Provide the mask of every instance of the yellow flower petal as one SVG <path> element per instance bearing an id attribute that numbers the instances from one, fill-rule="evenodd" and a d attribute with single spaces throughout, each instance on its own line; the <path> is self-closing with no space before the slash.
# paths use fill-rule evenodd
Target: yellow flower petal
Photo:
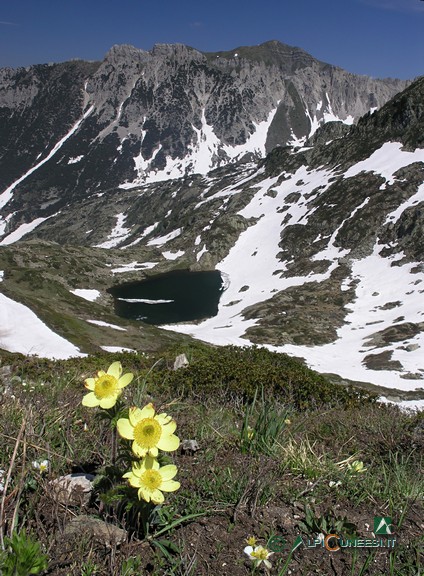
<path id="1" fill-rule="evenodd" d="M 151 492 L 144 487 L 145 486 L 141 486 L 138 491 L 138 498 L 141 500 L 145 500 L 146 502 L 150 502 Z"/>
<path id="2" fill-rule="evenodd" d="M 140 419 L 149 418 L 153 418 L 155 415 L 155 411 L 154 407 L 152 403 L 148 403 L 140 412 Z"/>
<path id="3" fill-rule="evenodd" d="M 156 418 L 160 423 L 163 426 L 167 424 L 172 421 L 172 416 L 170 416 L 165 413 L 161 413 L 161 414 L 156 415 Z"/>
<path id="4" fill-rule="evenodd" d="M 143 419 L 142 412 L 139 408 L 134 406 L 129 409 L 129 420 L 132 426 L 136 426 L 137 423 Z"/>
<path id="5" fill-rule="evenodd" d="M 152 447 L 154 448 L 150 448 L 148 452 L 150 456 L 154 457 L 152 458 L 157 458 L 158 454 L 158 448 L 156 447 Z"/>
<path id="6" fill-rule="evenodd" d="M 177 473 L 177 466 L 173 465 L 166 465 L 161 468 L 160 469 L 161 475 L 164 481 L 167 481 L 172 479 Z"/>
<path id="7" fill-rule="evenodd" d="M 107 374 L 112 376 L 119 380 L 120 377 L 122 373 L 122 367 L 121 363 L 118 361 L 111 364 L 108 369 Z"/>
<path id="8" fill-rule="evenodd" d="M 180 444 L 180 442 L 179 438 L 175 435 L 168 435 L 160 438 L 159 442 L 157 444 L 157 448 L 158 448 L 164 451 L 172 451 L 177 450 Z"/>
<path id="9" fill-rule="evenodd" d="M 118 388 L 123 388 L 129 384 L 133 379 L 133 374 L 131 373 L 127 373 L 120 377 L 117 384 Z"/>
<path id="10" fill-rule="evenodd" d="M 90 392 L 84 396 L 82 400 L 82 405 L 86 406 L 87 407 L 94 407 L 99 406 L 100 402 L 95 395 L 94 392 Z"/>
<path id="11" fill-rule="evenodd" d="M 100 407 L 104 409 L 109 409 L 113 407 L 116 403 L 118 398 L 118 394 L 113 396 L 109 396 L 101 399 L 100 402 Z"/>
<path id="12" fill-rule="evenodd" d="M 142 485 L 140 478 L 134 475 L 131 475 L 129 478 L 129 482 L 132 487 L 140 488 Z"/>
<path id="13" fill-rule="evenodd" d="M 147 453 L 147 449 L 143 448 L 142 448 L 134 441 L 132 445 L 132 450 L 135 455 L 140 458 L 143 458 Z"/>
<path id="14" fill-rule="evenodd" d="M 85 387 L 90 390 L 94 390 L 95 380 L 94 378 L 87 378 L 85 381 Z"/>
<path id="15" fill-rule="evenodd" d="M 170 435 L 174 433 L 176 429 L 177 426 L 176 421 L 171 419 L 168 424 L 163 425 L 163 434 L 166 435 Z"/>
<path id="16" fill-rule="evenodd" d="M 160 504 L 164 502 L 164 495 L 158 488 L 151 493 L 151 501 L 156 504 Z"/>
<path id="17" fill-rule="evenodd" d="M 163 481 L 160 487 L 160 489 L 166 492 L 172 492 L 178 490 L 180 487 L 180 482 L 172 480 L 165 480 L 167 481 Z"/>
<path id="18" fill-rule="evenodd" d="M 132 426 L 131 425 L 129 420 L 125 418 L 120 418 L 117 422 L 117 429 L 120 436 L 126 439 L 130 439 L 133 440 L 134 438 L 134 427 Z"/>

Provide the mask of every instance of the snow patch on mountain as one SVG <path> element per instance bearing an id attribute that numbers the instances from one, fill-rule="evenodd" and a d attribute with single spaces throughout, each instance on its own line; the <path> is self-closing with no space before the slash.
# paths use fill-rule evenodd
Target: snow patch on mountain
<path id="1" fill-rule="evenodd" d="M 112 269 L 112 274 L 116 274 L 134 271 L 150 269 L 155 267 L 159 262 L 145 262 L 139 263 L 138 261 L 134 261 L 116 268 Z"/>
<path id="2" fill-rule="evenodd" d="M 100 346 L 101 349 L 107 352 L 112 353 L 118 353 L 127 352 L 137 354 L 137 350 L 128 348 L 127 347 L 111 346 Z"/>
<path id="3" fill-rule="evenodd" d="M 176 252 L 168 251 L 162 252 L 163 257 L 168 260 L 175 260 L 184 255 L 185 253 L 186 252 L 180 250 Z"/>
<path id="4" fill-rule="evenodd" d="M 98 299 L 101 295 L 101 294 L 98 290 L 92 289 L 74 289 L 76 290 L 71 290 L 71 293 L 88 301 L 93 302 Z"/>
<path id="5" fill-rule="evenodd" d="M 0 209 L 4 207 L 9 202 L 13 196 L 13 192 L 17 186 L 52 158 L 69 138 L 78 130 L 84 120 L 91 114 L 95 106 L 91 106 L 75 124 L 71 128 L 56 144 L 46 157 L 30 169 L 22 176 L 14 182 L 5 190 L 0 195 Z M 0 219 L 0 234 L 4 234 L 4 220 Z"/>
<path id="6" fill-rule="evenodd" d="M 111 324 L 103 321 L 93 320 L 86 320 L 88 323 L 102 327 L 106 327 L 114 329 L 120 331 L 126 331 L 126 329 L 114 324 Z"/>
<path id="7" fill-rule="evenodd" d="M 69 158 L 68 160 L 68 164 L 74 164 L 79 162 L 85 157 L 82 155 L 78 155 L 80 156 Z"/>
<path id="8" fill-rule="evenodd" d="M 154 152 L 152 158 L 145 160 L 141 152 L 133 159 L 137 176 L 132 182 L 125 181 L 119 187 L 123 189 L 128 189 L 145 184 L 163 181 L 195 173 L 205 174 L 222 163 L 238 160 L 247 154 L 252 154 L 259 158 L 264 158 L 266 154 L 265 145 L 268 130 L 278 108 L 273 108 L 264 121 L 257 123 L 253 122 L 254 130 L 243 144 L 232 146 L 224 143 L 216 136 L 213 126 L 208 124 L 203 110 L 201 120 L 201 128 L 192 127 L 196 136 L 184 158 L 178 158 L 166 157 L 166 166 L 161 170 L 152 170 L 151 165 L 161 148 L 161 144 Z M 147 134 L 142 130 L 141 143 Z"/>
<path id="9" fill-rule="evenodd" d="M 402 149 L 403 145 L 399 142 L 387 142 L 377 150 L 367 159 L 359 162 L 345 172 L 344 177 L 349 178 L 357 176 L 360 172 L 373 172 L 382 176 L 387 181 L 381 185 L 380 189 L 385 189 L 387 184 L 393 184 L 394 180 L 393 176 L 398 170 L 415 162 L 424 162 L 424 149 L 416 149 L 413 153 Z"/>
<path id="10" fill-rule="evenodd" d="M 321 99 L 316 105 L 316 112 L 323 112 L 319 119 L 316 113 L 312 115 L 308 109 L 305 109 L 305 114 L 309 119 L 311 126 L 309 134 L 307 138 L 310 138 L 317 131 L 319 127 L 328 122 L 337 121 L 351 126 L 354 122 L 354 117 L 350 115 L 343 119 L 336 115 L 333 111 L 328 93 L 326 93 L 327 105 L 323 111 L 323 102 Z M 298 140 L 292 132 L 292 140 L 291 145 L 299 145 L 303 144 L 306 138 Z"/>
<path id="11" fill-rule="evenodd" d="M 31 222 L 22 224 L 15 230 L 0 241 L 0 245 L 9 245 L 23 238 L 27 234 L 31 232 L 37 228 L 41 224 L 51 218 L 53 218 L 59 214 L 57 213 L 43 218 L 44 217 L 37 218 Z"/>
<path id="12" fill-rule="evenodd" d="M 416 205 L 420 203 L 420 202 L 424 202 L 424 184 L 421 184 L 418 189 L 417 192 L 404 202 L 396 209 L 392 212 L 388 214 L 386 220 L 385 224 L 390 223 L 394 224 L 398 221 L 402 214 L 406 209 Z"/>
<path id="13" fill-rule="evenodd" d="M 93 247 L 104 248 L 113 248 L 119 245 L 129 237 L 131 233 L 130 229 L 123 227 L 126 219 L 126 215 L 122 213 L 116 214 L 116 225 L 112 230 L 106 241 L 96 245 Z"/>
<path id="14" fill-rule="evenodd" d="M 322 372 L 335 373 L 348 379 L 369 382 L 390 388 L 397 388 L 405 390 L 414 390 L 420 385 L 418 380 L 408 378 L 406 374 L 421 372 L 424 379 L 424 332 L 380 348 L 370 346 L 371 338 L 374 333 L 407 322 L 424 322 L 423 301 L 423 290 L 417 287 L 424 281 L 424 272 L 410 274 L 416 263 L 409 263 L 402 266 L 396 265 L 396 261 L 403 257 L 399 254 L 390 258 L 383 258 L 380 254 L 383 247 L 377 240 L 372 255 L 354 262 L 352 267 L 351 282 L 358 282 L 355 291 L 356 298 L 348 307 L 345 323 L 337 332 L 338 337 L 335 342 L 323 346 L 313 347 L 287 345 L 279 349 L 290 354 L 303 356 L 311 367 Z M 383 351 L 393 352 L 391 359 L 401 361 L 404 371 L 370 370 L 364 363 L 365 357 L 372 353 L 379 353 Z M 411 345 L 416 345 L 417 349 L 411 350 Z M 392 303 L 398 303 L 392 307 L 387 305 Z"/>
<path id="15" fill-rule="evenodd" d="M 63 359 L 80 356 L 87 356 L 80 352 L 78 348 L 54 332 L 49 328 L 28 308 L 22 304 L 11 299 L 0 293 L 0 348 L 13 352 L 16 352 L 28 355 L 35 355 L 53 359 Z"/>
<path id="16" fill-rule="evenodd" d="M 148 246 L 161 246 L 181 235 L 182 231 L 182 228 L 178 228 L 163 236 L 151 239 L 147 243 Z"/>
<path id="17" fill-rule="evenodd" d="M 196 254 L 196 259 L 198 263 L 205 252 L 206 254 L 207 252 L 206 244 L 204 244 L 200 251 Z"/>

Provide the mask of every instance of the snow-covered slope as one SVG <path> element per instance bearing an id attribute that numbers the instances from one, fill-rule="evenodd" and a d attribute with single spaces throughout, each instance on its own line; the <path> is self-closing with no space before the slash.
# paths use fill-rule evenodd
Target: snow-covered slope
<path id="1" fill-rule="evenodd" d="M 0 293 L 0 347 L 5 350 L 55 359 L 65 359 L 71 357 L 84 356 L 78 348 L 51 330 L 27 307 L 11 299 Z"/>
<path id="2" fill-rule="evenodd" d="M 239 214 L 246 218 L 255 218 L 255 223 L 242 233 L 228 255 L 215 266 L 225 274 L 229 284 L 220 301 L 218 315 L 197 325 L 173 325 L 167 327 L 216 344 L 247 344 L 246 331 L 258 323 L 258 319 L 247 319 L 243 313 L 249 307 L 269 299 L 277 292 L 314 283 L 319 284 L 329 279 L 342 260 L 344 267 L 349 260 L 350 271 L 340 283 L 340 291 L 353 290 L 352 299 L 345 307 L 345 317 L 334 342 L 319 346 L 282 345 L 270 348 L 305 358 L 310 366 L 322 372 L 336 373 L 345 378 L 411 391 L 421 385 L 424 378 L 424 266 L 419 262 L 405 262 L 405 254 L 401 251 L 393 255 L 383 255 L 385 246 L 377 237 L 371 253 L 363 258 L 349 257 L 353 249 L 340 247 L 336 241 L 338 234 L 369 202 L 371 194 L 345 218 L 332 234 L 320 242 L 320 249 L 312 257 L 312 261 L 325 261 L 325 270 L 301 275 L 287 274 L 289 261 L 279 259 L 281 234 L 286 226 L 306 226 L 315 209 L 310 205 L 327 191 L 334 172 L 326 170 L 309 170 L 303 166 L 279 184 L 280 176 L 263 179 L 251 201 Z M 413 153 L 402 151 L 399 142 L 385 145 L 366 160 L 356 164 L 344 173 L 344 178 L 352 178 L 361 171 L 377 173 L 384 178 L 381 190 L 395 181 L 394 174 L 401 168 L 416 162 L 424 162 L 424 150 L 417 150 Z M 385 222 L 392 225 L 408 209 L 424 202 L 424 182 L 414 194 L 386 217 Z M 376 350 L 387 354 L 396 368 L 391 370 L 369 366 L 366 359 Z M 416 326 L 393 341 L 376 338 L 393 327 Z M 287 206 L 287 196 L 299 193 L 298 201 L 289 205 L 282 223 L 281 209 Z M 280 331 L 285 332 L 285 315 L 289 312 L 282 307 L 278 309 Z M 299 180 L 303 185 L 299 192 Z M 322 240 L 318 235 L 314 242 Z"/>

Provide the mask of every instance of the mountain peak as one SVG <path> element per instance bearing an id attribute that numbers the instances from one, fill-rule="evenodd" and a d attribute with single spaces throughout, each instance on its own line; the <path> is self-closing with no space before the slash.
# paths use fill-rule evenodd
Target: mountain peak
<path id="1" fill-rule="evenodd" d="M 117 44 L 112 46 L 106 54 L 103 60 L 113 63 L 132 59 L 139 60 L 148 53 L 148 52 L 129 44 Z"/>
<path id="2" fill-rule="evenodd" d="M 153 47 L 150 53 L 153 57 L 158 58 L 163 58 L 161 57 L 170 58 L 181 59 L 186 60 L 191 59 L 195 60 L 204 59 L 204 57 L 201 52 L 196 49 L 184 44 L 180 43 L 169 44 L 165 43 L 156 43 Z"/>

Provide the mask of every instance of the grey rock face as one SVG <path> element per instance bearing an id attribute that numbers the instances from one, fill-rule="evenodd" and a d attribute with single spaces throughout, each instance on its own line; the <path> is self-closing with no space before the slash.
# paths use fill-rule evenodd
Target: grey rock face
<path id="1" fill-rule="evenodd" d="M 388 79 L 378 80 L 351 74 L 341 69 L 318 61 L 302 50 L 273 41 L 257 46 L 239 48 L 228 52 L 204 53 L 183 45 L 157 45 L 149 52 L 125 45 L 112 47 L 102 62 L 91 63 L 79 61 L 17 69 L 0 69 L 0 195 L 12 185 L 14 193 L 0 201 L 0 219 L 14 213 L 3 227 L 6 234 L 38 217 L 47 217 L 57 213 L 72 201 L 84 199 L 127 182 L 144 182 L 159 172 L 162 179 L 207 171 L 241 157 L 254 159 L 292 140 L 305 138 L 318 125 L 330 119 L 353 122 L 371 108 L 380 106 L 407 86 L 408 82 Z M 262 137 L 249 140 L 259 129 Z"/>

